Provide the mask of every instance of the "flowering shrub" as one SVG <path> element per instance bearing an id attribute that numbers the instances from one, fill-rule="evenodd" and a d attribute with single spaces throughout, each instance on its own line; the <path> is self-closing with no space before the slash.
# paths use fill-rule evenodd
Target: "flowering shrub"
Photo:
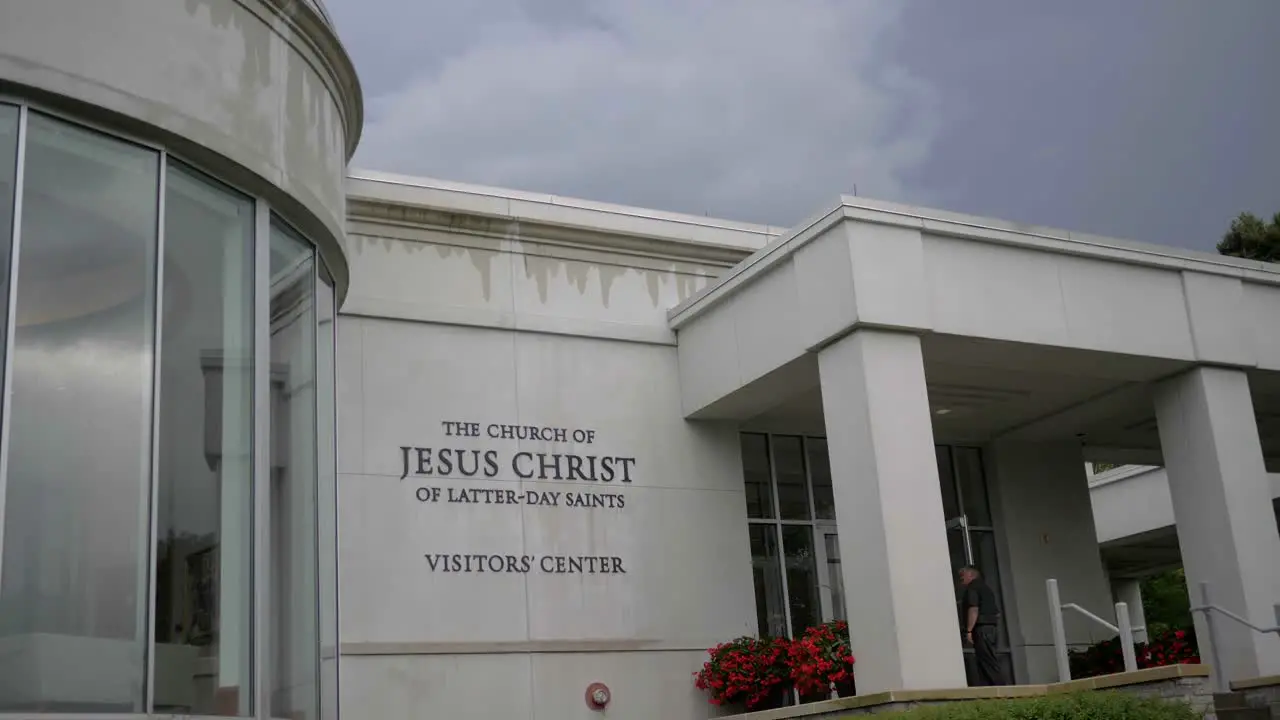
<path id="1" fill-rule="evenodd" d="M 781 691 L 791 688 L 790 671 L 787 663 L 789 640 L 782 639 L 742 637 L 707 650 L 710 657 L 701 670 L 694 674 L 696 688 L 710 692 L 710 702 L 715 705 L 735 704 L 740 703 L 748 710 L 758 709 Z"/>
<path id="2" fill-rule="evenodd" d="M 1200 660 L 1193 630 L 1174 629 L 1158 634 L 1147 643 L 1135 643 L 1135 653 L 1139 669 L 1179 664 L 1199 664 Z M 1112 638 L 1079 651 L 1074 650 L 1069 653 L 1071 675 L 1076 679 L 1120 672 L 1124 670 L 1123 659 L 1119 638 Z"/>
<path id="3" fill-rule="evenodd" d="M 832 685 L 842 686 L 852 682 L 854 657 L 851 650 L 847 624 L 842 620 L 809 628 L 802 637 L 791 643 L 788 649 L 788 662 L 791 680 L 802 696 L 829 695 Z"/>
<path id="4" fill-rule="evenodd" d="M 1193 629 L 1184 630 L 1174 629 L 1157 635 L 1146 647 L 1146 659 L 1148 664 L 1144 666 L 1140 663 L 1140 667 L 1154 667 L 1179 664 L 1197 664 L 1201 662 Z"/>

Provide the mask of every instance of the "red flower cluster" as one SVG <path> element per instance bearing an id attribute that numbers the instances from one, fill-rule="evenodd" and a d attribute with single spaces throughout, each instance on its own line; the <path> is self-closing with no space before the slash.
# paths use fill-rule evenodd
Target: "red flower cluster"
<path id="1" fill-rule="evenodd" d="M 1193 633 L 1183 630 L 1173 630 L 1160 635 L 1144 646 L 1139 645 L 1143 652 L 1138 653 L 1138 667 L 1155 667 L 1179 664 L 1197 664 L 1201 662 Z"/>
<path id="2" fill-rule="evenodd" d="M 790 643 L 788 650 L 791 678 L 801 695 L 825 695 L 830 693 L 832 686 L 846 683 L 852 679 L 854 659 L 850 645 L 847 622 L 837 621 L 808 629 L 802 637 Z"/>
<path id="3" fill-rule="evenodd" d="M 1139 669 L 1180 664 L 1200 664 L 1200 659 L 1193 630 L 1169 630 L 1153 638 L 1147 643 L 1135 643 L 1135 655 Z M 1123 659 L 1119 638 L 1112 638 L 1079 651 L 1072 650 L 1069 655 L 1072 677 L 1077 679 L 1115 673 L 1124 672 Z"/>
<path id="4" fill-rule="evenodd" d="M 854 659 L 850 649 L 847 623 L 835 622 L 811 628 L 799 639 L 742 637 L 707 650 L 711 658 L 694 675 L 696 688 L 710 692 L 710 703 L 715 705 L 740 704 L 748 711 L 758 709 L 781 694 L 795 688 L 804 696 L 827 696 L 833 686 L 847 686 L 852 683 Z"/>
<path id="5" fill-rule="evenodd" d="M 781 639 L 742 637 L 730 642 L 721 644 L 708 650 L 710 657 L 701 670 L 694 674 L 696 688 L 710 692 L 710 702 L 715 705 L 743 703 L 747 710 L 757 709 L 778 691 L 788 689 L 790 672 L 786 662 L 789 640 Z"/>

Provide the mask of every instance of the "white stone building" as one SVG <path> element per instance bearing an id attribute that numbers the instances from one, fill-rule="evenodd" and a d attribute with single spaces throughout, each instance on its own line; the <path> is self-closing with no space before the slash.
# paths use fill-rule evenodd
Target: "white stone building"
<path id="1" fill-rule="evenodd" d="M 0 434 L 0 715 L 33 713 L 293 717 L 588 718 L 587 687 L 606 684 L 609 718 L 704 718 L 712 709 L 690 681 L 712 644 L 750 633 L 790 634 L 839 616 L 850 623 L 860 691 L 965 686 L 967 679 L 955 604 L 953 569 L 974 562 L 999 590 L 1004 612 L 1001 651 L 1017 682 L 1044 682 L 1055 675 L 1044 580 L 1058 578 L 1065 598 L 1104 614 L 1112 601 L 1107 532 L 1134 535 L 1105 514 L 1174 530 L 1189 577 L 1239 614 L 1266 621 L 1280 595 L 1280 549 L 1267 470 L 1280 471 L 1280 272 L 1274 266 L 847 197 L 794 228 L 769 227 L 347 169 L 363 117 L 358 80 L 320 5 L 270 0 L 80 3 L 68 24 L 65 4 L 0 0 L 0 219 L 4 397 Z M 1166 466 L 1167 511 L 1145 500 L 1097 501 L 1107 486 L 1090 489 L 1086 459 Z M 1217 637 L 1222 672 L 1232 680 L 1280 673 L 1280 639 L 1227 627 Z M 1105 638 L 1100 629 L 1069 619 L 1067 638 L 1078 646 Z"/>

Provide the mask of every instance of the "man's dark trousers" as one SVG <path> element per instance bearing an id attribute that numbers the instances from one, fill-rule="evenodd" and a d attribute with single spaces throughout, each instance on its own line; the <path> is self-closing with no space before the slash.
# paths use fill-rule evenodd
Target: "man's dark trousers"
<path id="1" fill-rule="evenodd" d="M 995 625 L 987 624 L 980 624 L 975 627 L 972 634 L 977 674 L 977 685 L 982 686 L 1002 686 L 1006 684 L 1002 665 L 996 653 L 997 637 L 997 630 Z"/>

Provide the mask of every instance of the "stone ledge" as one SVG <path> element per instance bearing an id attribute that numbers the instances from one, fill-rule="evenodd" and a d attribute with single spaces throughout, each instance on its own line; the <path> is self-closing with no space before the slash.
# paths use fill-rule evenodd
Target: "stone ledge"
<path id="1" fill-rule="evenodd" d="M 928 690 L 895 690 L 731 716 L 740 720 L 786 720 L 791 718 L 822 717 L 830 713 L 845 711 L 870 710 L 874 708 L 895 709 L 905 704 L 949 702 L 954 701 L 1021 698 L 1090 690 L 1110 690 L 1178 680 L 1185 678 L 1200 679 L 1210 677 L 1209 667 L 1202 665 L 1173 665 L 1050 684 L 991 687 L 976 687 Z"/>
<path id="2" fill-rule="evenodd" d="M 1172 665 L 1139 670 L 1132 672 L 1125 672 L 1045 685 L 1047 694 L 1085 690 L 1094 690 L 1113 689 L 1154 682 L 1184 678 L 1206 678 L 1210 676 L 1210 669 L 1204 665 Z"/>
<path id="3" fill-rule="evenodd" d="M 1280 687 L 1280 675 L 1272 675 L 1231 682 L 1230 686 L 1232 690 L 1237 691 L 1260 689 L 1275 687 Z"/>

